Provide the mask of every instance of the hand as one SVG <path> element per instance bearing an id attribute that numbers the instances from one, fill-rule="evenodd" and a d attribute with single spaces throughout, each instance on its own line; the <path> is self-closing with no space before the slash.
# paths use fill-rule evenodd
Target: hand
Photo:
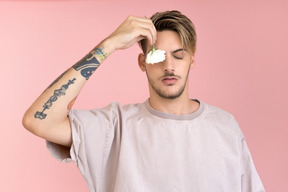
<path id="1" fill-rule="evenodd" d="M 130 47 L 135 43 L 141 40 L 147 38 L 151 45 L 155 43 L 157 34 L 156 30 L 154 25 L 150 19 L 132 16 L 128 16 L 126 20 L 108 37 L 106 39 L 109 43 L 109 47 L 114 50 L 120 50 L 125 49 Z"/>

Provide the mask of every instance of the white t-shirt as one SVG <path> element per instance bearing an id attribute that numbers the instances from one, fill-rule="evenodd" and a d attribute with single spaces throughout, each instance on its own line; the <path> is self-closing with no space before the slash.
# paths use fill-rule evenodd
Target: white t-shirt
<path id="1" fill-rule="evenodd" d="M 73 142 L 71 148 L 66 148 L 47 141 L 48 148 L 55 158 L 63 162 L 74 161 L 84 177 L 91 192 L 264 192 L 264 188 L 255 168 L 250 153 L 243 135 L 237 123 L 232 115 L 216 107 L 201 102 L 198 110 L 192 114 L 186 115 L 177 115 L 164 113 L 153 109 L 148 100 L 144 103 L 126 105 L 122 107 L 117 103 L 113 103 L 102 109 L 86 110 L 70 110 L 69 117 L 71 122 Z"/>

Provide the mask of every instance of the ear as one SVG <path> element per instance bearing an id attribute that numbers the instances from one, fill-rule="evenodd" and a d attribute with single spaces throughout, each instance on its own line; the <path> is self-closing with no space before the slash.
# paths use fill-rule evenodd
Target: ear
<path id="1" fill-rule="evenodd" d="M 193 69 L 195 65 L 195 54 L 194 54 L 192 55 L 191 56 L 190 60 L 191 66 L 190 64 L 190 69 Z"/>
<path id="2" fill-rule="evenodd" d="M 140 53 L 138 56 L 138 65 L 139 67 L 143 72 L 146 71 L 145 64 L 146 64 L 145 59 L 145 57 L 143 53 Z"/>

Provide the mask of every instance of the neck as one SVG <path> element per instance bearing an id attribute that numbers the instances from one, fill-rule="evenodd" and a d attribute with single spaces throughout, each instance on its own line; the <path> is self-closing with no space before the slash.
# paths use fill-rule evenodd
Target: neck
<path id="1" fill-rule="evenodd" d="M 196 111 L 199 107 L 199 103 L 194 101 L 190 99 L 189 98 L 188 94 L 184 94 L 185 92 L 179 97 L 174 99 L 169 99 L 163 98 L 157 95 L 158 96 L 154 95 L 155 96 L 150 95 L 149 102 L 151 107 L 158 111 L 164 112 L 166 113 L 180 115 L 191 114 Z"/>

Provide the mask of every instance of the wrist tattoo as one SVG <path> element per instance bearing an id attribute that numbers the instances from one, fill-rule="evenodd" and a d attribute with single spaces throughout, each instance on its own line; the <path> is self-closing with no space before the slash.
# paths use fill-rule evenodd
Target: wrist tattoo
<path id="1" fill-rule="evenodd" d="M 44 113 L 44 111 L 51 108 L 53 102 L 54 102 L 60 97 L 66 94 L 66 91 L 71 84 L 75 84 L 74 83 L 76 79 L 76 78 L 73 79 L 68 81 L 68 83 L 61 86 L 61 88 L 54 91 L 54 93 L 49 99 L 43 106 L 43 110 L 41 111 L 37 111 L 34 116 L 34 117 L 39 119 L 41 120 L 46 118 L 47 114 Z"/>
<path id="2" fill-rule="evenodd" d="M 108 54 L 104 51 L 104 47 L 100 48 L 96 48 L 93 52 L 96 56 L 97 54 L 100 60 L 100 62 L 104 61 L 108 56 Z"/>
<path id="3" fill-rule="evenodd" d="M 80 71 L 81 74 L 87 81 L 93 73 L 99 66 L 101 62 L 107 58 L 108 54 L 104 52 L 104 47 L 100 48 L 97 48 L 89 53 L 89 54 L 73 66 L 73 67 L 76 71 Z M 100 59 L 100 63 L 99 61 Z"/>

